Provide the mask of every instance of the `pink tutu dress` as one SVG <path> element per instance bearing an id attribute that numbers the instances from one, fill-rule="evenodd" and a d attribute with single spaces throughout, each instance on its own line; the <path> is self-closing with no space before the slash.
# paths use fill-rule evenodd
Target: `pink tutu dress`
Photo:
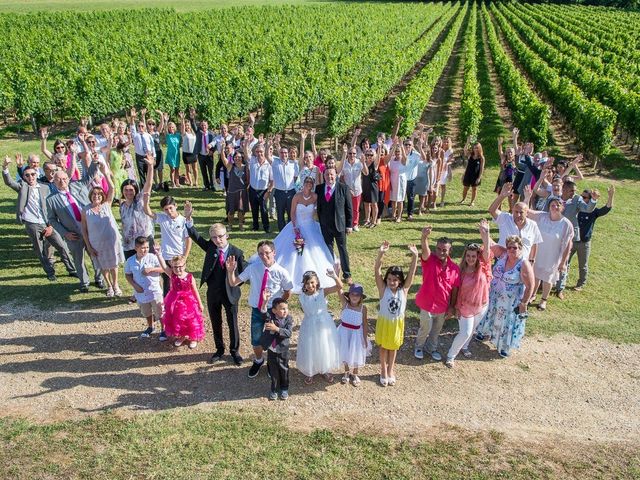
<path id="1" fill-rule="evenodd" d="M 192 274 L 188 273 L 184 279 L 181 279 L 172 273 L 170 280 L 171 284 L 170 290 L 164 300 L 164 314 L 162 320 L 163 326 L 167 336 L 186 337 L 190 340 L 197 341 L 204 339 L 205 333 L 202 312 L 199 303 L 192 290 Z"/>

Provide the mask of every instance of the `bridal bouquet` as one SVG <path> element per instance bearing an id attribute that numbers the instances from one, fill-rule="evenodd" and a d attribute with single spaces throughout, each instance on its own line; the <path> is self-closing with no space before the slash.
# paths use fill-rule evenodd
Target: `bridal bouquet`
<path id="1" fill-rule="evenodd" d="M 295 229 L 295 238 L 293 244 L 294 247 L 299 255 L 302 255 L 304 250 L 305 242 L 298 229 Z"/>

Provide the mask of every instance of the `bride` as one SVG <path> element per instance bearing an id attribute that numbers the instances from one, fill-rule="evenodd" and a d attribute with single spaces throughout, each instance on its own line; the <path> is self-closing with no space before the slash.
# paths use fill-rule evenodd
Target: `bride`
<path id="1" fill-rule="evenodd" d="M 294 284 L 293 293 L 301 294 L 303 274 L 308 271 L 315 271 L 318 275 L 321 288 L 329 288 L 335 285 L 335 280 L 326 275 L 327 270 L 335 270 L 333 257 L 323 238 L 319 223 L 314 220 L 314 214 L 316 207 L 317 196 L 314 192 L 314 180 L 311 176 L 304 179 L 302 190 L 293 197 L 291 208 L 291 220 L 274 239 L 276 262 L 290 273 Z M 296 241 L 303 245 L 296 246 Z"/>

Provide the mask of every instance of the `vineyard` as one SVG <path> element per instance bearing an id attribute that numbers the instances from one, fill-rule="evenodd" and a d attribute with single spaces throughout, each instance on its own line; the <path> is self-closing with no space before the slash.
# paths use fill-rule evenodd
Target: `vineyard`
<path id="1" fill-rule="evenodd" d="M 363 120 L 403 78 L 406 84 L 392 101 L 392 115 L 405 117 L 401 133 L 409 134 L 420 121 L 456 45 L 461 51 L 462 91 L 459 108 L 459 140 L 478 136 L 483 118 L 476 61 L 488 52 L 514 123 L 522 132 L 521 136 L 540 145 L 553 145 L 552 116 L 559 117 L 580 148 L 596 159 L 607 155 L 621 139 L 633 150 L 640 131 L 640 42 L 634 32 L 640 24 L 640 14 L 605 8 L 511 3 L 415 3 L 382 4 L 323 4 L 238 7 L 182 13 L 167 9 L 114 10 L 84 13 L 68 12 L 0 15 L 0 109 L 7 123 L 51 124 L 83 116 L 102 118 L 119 114 L 133 104 L 175 113 L 193 106 L 214 124 L 243 116 L 257 109 L 262 110 L 265 131 L 278 132 L 318 109 L 326 111 L 325 135 L 340 138 Z M 478 44 L 484 37 L 489 49 Z"/>

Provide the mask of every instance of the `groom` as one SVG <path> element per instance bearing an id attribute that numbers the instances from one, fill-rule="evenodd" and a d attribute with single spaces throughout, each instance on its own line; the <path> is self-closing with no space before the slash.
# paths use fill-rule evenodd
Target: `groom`
<path id="1" fill-rule="evenodd" d="M 351 278 L 348 253 L 346 246 L 346 235 L 352 232 L 352 198 L 348 187 L 344 184 L 338 183 L 336 168 L 325 168 L 324 175 L 325 183 L 316 186 L 317 202 L 317 212 L 323 238 L 329 249 L 332 253 L 334 240 L 337 246 L 344 280 L 349 282 Z"/>

